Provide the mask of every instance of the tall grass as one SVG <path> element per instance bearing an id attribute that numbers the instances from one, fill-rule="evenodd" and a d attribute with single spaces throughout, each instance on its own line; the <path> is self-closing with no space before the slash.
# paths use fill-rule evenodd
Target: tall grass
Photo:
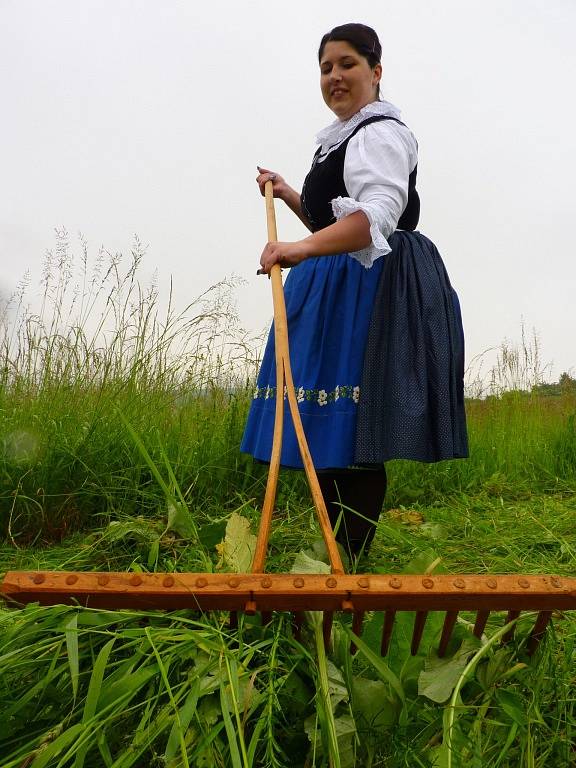
<path id="1" fill-rule="evenodd" d="M 108 612 L 68 607 L 0 607 L 0 762 L 1 768 L 171 766 L 349 766 L 513 768 L 559 768 L 572 765 L 576 747 L 574 664 L 575 620 L 559 616 L 533 659 L 526 654 L 527 623 L 520 621 L 514 643 L 498 645 L 503 617 L 494 617 L 482 642 L 472 640 L 467 616 L 460 617 L 447 660 L 434 655 L 444 616 L 431 613 L 419 655 L 408 654 L 413 616 L 399 614 L 389 656 L 378 657 L 383 615 L 368 616 L 354 659 L 348 652 L 352 632 L 346 619 L 335 622 L 331 652 L 324 653 L 319 626 L 313 622 L 299 642 L 292 636 L 289 617 L 278 614 L 266 628 L 246 616 L 232 633 L 223 614 Z M 265 473 L 238 449 L 262 342 L 242 331 L 233 303 L 234 281 L 222 281 L 178 312 L 153 283 L 143 288 L 139 278 L 145 254 L 137 239 L 129 259 L 100 250 L 93 264 L 81 239 L 77 258 L 66 231 L 59 231 L 55 249 L 47 255 L 39 298 L 29 307 L 27 279 L 1 312 L 0 334 L 0 572 L 13 568 L 194 571 L 216 568 L 216 545 L 232 509 L 256 522 Z M 366 568 L 383 572 L 421 572 L 433 566 L 452 571 L 550 571 L 572 575 L 576 566 L 576 396 L 569 386 L 552 398 L 542 395 L 542 371 L 536 340 L 523 338 L 520 352 L 505 343 L 483 391 L 476 388 L 467 403 L 471 458 L 436 465 L 390 462 L 390 494 Z M 289 571 L 297 550 L 309 545 L 312 558 L 322 556 L 306 484 L 297 472 L 282 476 L 270 549 L 270 569 Z"/>
<path id="2" fill-rule="evenodd" d="M 161 511 L 165 499 L 125 427 L 126 419 L 141 437 L 154 461 L 161 464 L 165 453 L 190 506 L 199 514 L 208 506 L 229 510 L 248 497 L 259 497 L 263 472 L 238 450 L 262 341 L 243 331 L 233 304 L 234 281 L 224 281 L 204 292 L 180 312 L 173 307 L 171 297 L 162 298 L 154 282 L 144 289 L 138 280 L 145 253 L 137 239 L 128 260 L 101 250 L 92 264 L 84 240 L 79 241 L 80 256 L 75 256 L 67 232 L 56 234 L 56 248 L 47 255 L 36 309 L 27 306 L 29 285 L 25 280 L 1 313 L 0 334 L 0 533 L 9 533 L 14 543 L 30 541 L 31 536 L 53 541 L 76 529 L 98 525 L 118 513 L 149 515 Z M 520 351 L 505 343 L 490 374 L 488 396 L 467 399 L 471 459 L 430 465 L 391 461 L 389 503 L 397 506 L 465 492 L 514 497 L 545 491 L 573 491 L 576 484 L 575 393 L 567 391 L 559 397 L 542 397 L 535 388 L 543 376 L 536 336 L 528 340 L 524 332 Z M 287 472 L 280 489 L 280 498 L 308 494 L 301 478 Z M 469 389 L 478 392 L 478 367 L 469 376 Z"/>
<path id="3" fill-rule="evenodd" d="M 387 465 L 390 477 L 389 503 L 407 504 L 417 501 L 429 503 L 442 496 L 485 493 L 489 496 L 510 499 L 527 497 L 535 493 L 574 493 L 576 489 L 576 394 L 570 393 L 554 398 L 522 391 L 506 391 L 501 396 L 468 401 L 466 405 L 470 448 L 470 459 L 427 465 L 410 462 L 391 462 Z"/>
<path id="4" fill-rule="evenodd" d="M 180 312 L 174 309 L 171 294 L 163 300 L 154 282 L 144 289 L 138 280 L 145 251 L 137 239 L 126 266 L 121 256 L 101 251 L 91 266 L 85 242 L 80 241 L 81 254 L 75 261 L 67 232 L 60 231 L 55 250 L 47 254 L 37 309 L 28 307 L 25 281 L 5 307 L 0 319 L 0 531 L 10 529 L 13 540 L 39 533 L 50 540 L 78 527 L 93 525 L 118 510 L 144 514 L 157 510 L 161 496 L 124 425 L 122 415 L 142 437 L 153 457 L 159 459 L 161 450 L 167 454 L 192 505 L 201 509 L 214 494 L 232 504 L 245 485 L 237 445 L 245 410 L 247 382 L 253 379 L 261 341 L 242 330 L 234 304 L 235 280 L 224 280 L 203 293 Z"/>

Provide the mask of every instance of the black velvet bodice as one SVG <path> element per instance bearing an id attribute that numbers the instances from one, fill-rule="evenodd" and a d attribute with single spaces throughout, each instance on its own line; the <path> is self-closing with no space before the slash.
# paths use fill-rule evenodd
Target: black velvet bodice
<path id="1" fill-rule="evenodd" d="M 346 150 L 349 141 L 356 133 L 367 125 L 382 120 L 394 120 L 402 124 L 400 120 L 390 116 L 378 115 L 368 118 L 359 124 L 347 139 L 336 149 L 330 152 L 322 162 L 318 162 L 320 158 L 321 148 L 317 150 L 310 170 L 304 182 L 301 197 L 302 209 L 314 232 L 320 230 L 336 221 L 332 211 L 331 202 L 336 197 L 350 197 L 344 182 L 344 165 Z M 420 202 L 416 186 L 417 164 L 408 178 L 408 201 L 396 228 L 411 231 L 415 230 L 419 220 Z"/>

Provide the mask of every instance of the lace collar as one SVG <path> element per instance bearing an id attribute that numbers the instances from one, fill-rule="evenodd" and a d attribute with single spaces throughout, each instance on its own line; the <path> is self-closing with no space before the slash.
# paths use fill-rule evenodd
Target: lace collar
<path id="1" fill-rule="evenodd" d="M 368 104 L 347 120 L 343 121 L 337 119 L 317 134 L 316 139 L 317 143 L 321 146 L 321 154 L 325 154 L 330 148 L 334 148 L 347 138 L 361 122 L 369 117 L 376 115 L 382 115 L 389 116 L 400 119 L 400 110 L 390 102 L 384 101 L 376 101 Z"/>

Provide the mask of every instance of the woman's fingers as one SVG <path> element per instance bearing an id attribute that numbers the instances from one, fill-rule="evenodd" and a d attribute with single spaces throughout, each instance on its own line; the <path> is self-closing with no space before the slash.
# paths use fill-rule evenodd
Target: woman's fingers
<path id="1" fill-rule="evenodd" d="M 278 185 L 283 182 L 283 178 L 273 171 L 257 166 L 259 173 L 256 179 L 260 189 L 261 195 L 265 194 L 264 186 L 268 181 L 272 181 L 273 186 L 274 197 L 278 189 Z"/>
<path id="2" fill-rule="evenodd" d="M 302 261 L 306 256 L 303 243 L 300 241 L 291 243 L 275 242 L 268 242 L 262 253 L 260 261 L 261 267 L 258 274 L 268 274 L 274 264 L 278 263 L 282 267 L 291 267 L 296 265 Z"/>

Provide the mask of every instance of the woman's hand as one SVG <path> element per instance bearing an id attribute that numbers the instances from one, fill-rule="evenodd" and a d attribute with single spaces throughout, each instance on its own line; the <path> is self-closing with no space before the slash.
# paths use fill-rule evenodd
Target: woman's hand
<path id="1" fill-rule="evenodd" d="M 273 197 L 280 199 L 291 209 L 307 228 L 311 230 L 311 225 L 307 218 L 302 211 L 300 193 L 288 185 L 282 176 L 272 171 L 257 166 L 259 173 L 256 179 L 260 189 L 261 194 L 265 197 L 265 184 L 271 180 L 273 187 Z"/>
<path id="2" fill-rule="evenodd" d="M 257 166 L 259 173 L 256 179 L 262 195 L 263 197 L 265 194 L 265 184 L 269 181 L 271 181 L 273 185 L 273 197 L 284 200 L 287 194 L 291 189 L 282 176 L 270 170 Z"/>
<path id="3" fill-rule="evenodd" d="M 291 267 L 296 265 L 308 257 L 310 253 L 305 240 L 293 242 L 270 242 L 265 246 L 260 260 L 261 268 L 258 272 L 260 274 L 269 274 L 271 269 L 274 264 L 278 264 L 282 267 Z"/>

